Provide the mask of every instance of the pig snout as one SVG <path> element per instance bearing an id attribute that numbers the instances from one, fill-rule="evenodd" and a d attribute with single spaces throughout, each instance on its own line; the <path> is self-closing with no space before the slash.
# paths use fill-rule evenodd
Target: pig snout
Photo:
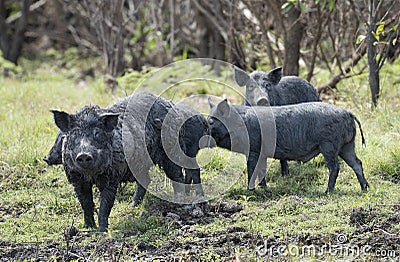
<path id="1" fill-rule="evenodd" d="M 51 162 L 49 154 L 47 157 L 46 155 L 43 159 L 43 161 L 47 163 L 49 165 L 51 165 Z"/>
<path id="2" fill-rule="evenodd" d="M 52 166 L 50 165 L 55 165 L 62 164 L 61 157 L 61 155 L 57 154 L 50 154 L 52 153 L 49 154 L 43 158 L 43 161 L 47 163 L 47 165 Z"/>
<path id="3" fill-rule="evenodd" d="M 269 106 L 269 99 L 268 101 L 267 97 L 263 96 L 265 97 L 260 97 L 257 101 L 257 103 L 256 101 L 257 106 Z"/>
<path id="4" fill-rule="evenodd" d="M 94 158 L 92 154 L 88 152 L 81 152 L 76 156 L 75 160 L 78 166 L 85 169 L 89 169 L 93 167 L 94 165 Z"/>

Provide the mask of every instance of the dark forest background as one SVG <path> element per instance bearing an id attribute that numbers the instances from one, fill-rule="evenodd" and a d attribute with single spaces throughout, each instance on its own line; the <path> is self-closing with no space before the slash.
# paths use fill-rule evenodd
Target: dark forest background
<path id="1" fill-rule="evenodd" d="M 337 88 L 337 84 L 343 79 L 369 71 L 369 81 L 372 102 L 375 106 L 380 95 L 379 72 L 385 62 L 393 63 L 400 53 L 399 36 L 400 6 L 396 0 L 381 1 L 377 0 L 312 0 L 308 1 L 298 0 L 198 0 L 151 0 L 147 1 L 131 0 L 77 0 L 0 0 L 0 45 L 3 58 L 15 64 L 23 57 L 29 59 L 39 59 L 46 50 L 54 50 L 61 53 L 71 48 L 76 48 L 81 56 L 93 56 L 102 57 L 102 68 L 106 85 L 113 91 L 117 86 L 116 77 L 124 73 L 127 69 L 141 71 L 144 66 L 162 66 L 177 60 L 201 57 L 220 59 L 234 64 L 248 71 L 258 68 L 271 68 L 283 66 L 284 75 L 299 75 L 300 69 L 305 78 L 310 81 L 322 70 L 328 70 L 330 76 L 327 82 L 318 84 L 317 88 L 319 92 L 325 92 Z M 7 69 L 2 72 L 7 75 Z"/>

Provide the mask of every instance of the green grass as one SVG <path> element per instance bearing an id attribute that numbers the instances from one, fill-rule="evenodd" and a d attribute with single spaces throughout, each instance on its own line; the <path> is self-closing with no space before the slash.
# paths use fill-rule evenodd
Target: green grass
<path id="1" fill-rule="evenodd" d="M 399 65 L 385 65 L 382 75 L 382 93 L 378 108 L 371 110 L 366 74 L 342 82 L 334 94 L 338 99 L 334 103 L 350 110 L 361 120 L 368 147 L 362 148 L 360 136 L 357 134 L 357 154 L 363 162 L 365 175 L 371 186 L 368 193 L 362 193 L 355 175 L 349 167 L 341 161 L 341 169 L 335 191 L 328 195 L 324 194 L 328 179 L 328 171 L 321 156 L 305 164 L 290 162 L 291 176 L 281 178 L 279 161 L 269 161 L 270 167 L 267 176 L 268 190 L 258 188 L 252 192 L 246 190 L 246 174 L 244 157 L 219 149 L 200 152 L 199 162 L 203 163 L 202 176 L 207 191 L 215 193 L 215 198 L 210 204 L 220 201 L 235 201 L 243 205 L 244 209 L 230 218 L 224 217 L 216 218 L 207 223 L 194 223 L 195 230 L 207 234 L 222 232 L 233 226 L 242 227 L 255 236 L 266 238 L 272 237 L 286 243 L 302 235 L 319 236 L 345 234 L 350 238 L 360 236 L 359 227 L 350 221 L 350 214 L 355 210 L 372 210 L 374 215 L 363 225 L 372 227 L 383 223 L 399 210 L 400 198 L 399 182 L 400 178 L 400 97 L 397 73 L 400 69 Z M 129 183 L 120 189 L 110 217 L 110 232 L 106 234 L 95 234 L 82 228 L 82 211 L 61 167 L 48 167 L 42 160 L 53 144 L 57 131 L 49 109 L 59 109 L 72 112 L 89 103 L 106 106 L 133 90 L 140 77 L 137 73 L 120 79 L 121 87 L 114 95 L 104 93 L 101 80 L 88 80 L 89 88 L 78 88 L 71 77 L 76 69 L 63 70 L 45 63 L 31 73 L 12 78 L 0 78 L 0 240 L 8 243 L 45 242 L 54 241 L 64 243 L 63 233 L 66 227 L 73 224 L 81 231 L 91 233 L 84 241 L 88 243 L 110 238 L 136 244 L 142 241 L 157 247 L 161 246 L 179 231 L 180 226 L 164 219 L 163 209 L 168 210 L 169 204 L 149 194 L 142 205 L 133 209 L 130 205 L 135 186 Z M 205 248 L 199 258 L 207 260 L 221 260 L 221 255 L 210 246 Z M 234 252 L 250 259 L 256 259 L 254 249 L 241 247 Z M 199 88 L 198 94 L 215 92 L 220 96 L 225 92 L 214 85 Z M 183 244 L 201 239 L 196 235 L 179 236 L 176 241 Z M 391 234 L 400 234 L 400 227 L 395 224 L 384 229 Z M 217 187 L 228 179 L 232 180 L 232 185 L 228 188 Z M 190 89 L 183 89 L 178 95 L 187 96 Z M 364 234 L 374 234 L 373 230 Z"/>

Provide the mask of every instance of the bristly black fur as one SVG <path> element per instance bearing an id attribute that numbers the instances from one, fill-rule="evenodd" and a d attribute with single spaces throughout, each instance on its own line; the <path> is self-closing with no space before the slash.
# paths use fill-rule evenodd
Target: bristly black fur
<path id="1" fill-rule="evenodd" d="M 368 184 L 363 173 L 362 163 L 355 154 L 355 145 L 356 127 L 354 121 L 359 122 L 352 113 L 339 107 L 324 102 L 314 102 L 283 106 L 269 107 L 228 106 L 218 106 L 228 102 L 224 101 L 210 110 L 209 120 L 212 134 L 218 146 L 246 154 L 247 158 L 249 185 L 250 190 L 254 185 L 249 183 L 253 178 L 253 173 L 259 178 L 264 176 L 266 167 L 265 161 L 267 157 L 283 160 L 295 160 L 305 162 L 322 153 L 330 172 L 328 190 L 333 190 L 339 170 L 338 155 L 355 171 L 362 189 L 366 191 Z M 240 123 L 244 121 L 248 134 L 248 144 L 243 144 L 244 138 L 236 139 L 234 130 Z M 266 153 L 272 145 L 271 141 L 265 142 L 276 134 L 275 149 L 272 156 Z M 276 128 L 276 133 L 270 133 L 272 123 Z M 267 118 L 274 119 L 274 123 L 270 121 L 264 121 Z M 234 118 L 236 111 L 241 119 Z M 363 138 L 361 125 L 359 127 Z M 235 147 L 230 145 L 235 143 Z M 263 115 L 265 118 L 258 117 Z"/>
<path id="2" fill-rule="evenodd" d="M 183 177 L 182 167 L 171 161 L 164 149 L 161 139 L 161 127 L 167 114 L 172 112 L 176 118 L 180 117 L 186 120 L 179 131 L 179 143 L 184 153 L 190 157 L 195 157 L 199 149 L 199 138 L 209 133 L 207 121 L 201 114 L 181 105 L 175 105 L 171 102 L 147 92 L 141 92 L 119 101 L 107 108 L 101 108 L 97 106 L 85 106 L 75 114 L 60 113 L 54 110 L 55 121 L 59 127 L 64 128 L 58 134 L 54 145 L 45 159 L 48 164 L 63 164 L 68 180 L 73 186 L 84 212 L 84 223 L 86 227 L 95 227 L 94 208 L 92 188 L 95 184 L 100 190 L 100 208 L 98 214 L 99 231 L 105 231 L 108 226 L 108 218 L 115 199 L 116 190 L 122 181 L 135 181 L 138 177 L 147 177 L 150 167 L 155 164 L 160 166 L 169 178 L 182 184 L 194 182 L 198 187 L 197 194 L 203 194 L 200 182 L 200 171 L 198 167 L 186 169 L 186 178 Z M 129 165 L 126 158 L 123 142 L 123 123 L 126 118 L 126 112 L 134 114 L 135 110 L 139 113 L 137 120 L 134 116 L 131 124 L 141 126 L 137 121 L 146 116 L 140 115 L 145 107 L 149 108 L 143 129 L 136 130 L 135 135 L 130 142 L 139 159 L 132 160 L 135 164 Z M 148 184 L 138 184 L 134 197 L 134 204 L 139 204 L 143 199 Z M 141 141 L 145 141 L 145 147 L 136 147 Z M 115 117 L 119 117 L 117 121 L 113 121 Z M 146 151 L 150 158 L 148 162 Z"/>

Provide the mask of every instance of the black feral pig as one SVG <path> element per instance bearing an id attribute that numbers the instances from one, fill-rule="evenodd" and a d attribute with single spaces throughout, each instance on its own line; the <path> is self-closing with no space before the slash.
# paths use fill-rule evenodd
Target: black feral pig
<path id="1" fill-rule="evenodd" d="M 53 146 L 50 150 L 47 156 L 46 156 L 42 159 L 49 165 L 57 165 L 62 164 L 62 144 L 64 137 L 64 136 L 63 132 L 59 131 L 57 135 L 56 139 Z"/>
<path id="2" fill-rule="evenodd" d="M 235 80 L 239 86 L 246 86 L 245 97 L 243 100 L 242 105 L 253 106 L 278 106 L 302 103 L 307 102 L 320 102 L 321 100 L 317 91 L 309 82 L 296 76 L 286 76 L 282 77 L 282 67 L 275 68 L 268 72 L 260 71 L 255 71 L 249 74 L 235 67 Z M 287 161 L 281 160 L 280 162 L 282 175 L 289 175 L 289 167 Z"/>
<path id="3" fill-rule="evenodd" d="M 242 104 L 249 106 L 264 105 L 277 106 L 309 102 L 317 102 L 321 100 L 317 91 L 309 82 L 296 76 L 286 76 L 282 77 L 282 68 L 278 67 L 268 72 L 260 71 L 255 71 L 249 74 L 235 67 L 235 80 L 239 86 L 246 86 L 245 97 Z M 259 100 L 262 96 L 261 94 L 265 95 L 264 100 Z M 267 104 L 263 104 L 263 102 L 267 102 Z"/>
<path id="4" fill-rule="evenodd" d="M 322 153 L 330 172 L 327 192 L 333 190 L 335 185 L 339 170 L 338 155 L 355 171 L 362 190 L 367 190 L 368 184 L 363 173 L 362 163 L 355 154 L 356 120 L 360 129 L 363 145 L 364 139 L 360 123 L 356 117 L 348 111 L 333 105 L 321 102 L 314 102 L 283 106 L 269 107 L 231 106 L 225 99 L 215 107 L 210 100 L 210 115 L 208 119 L 211 131 L 211 136 L 215 139 L 217 146 L 245 154 L 247 158 L 248 176 L 248 188 L 253 190 L 255 177 L 263 178 L 266 170 L 266 158 L 271 157 L 282 160 L 296 160 L 305 162 Z M 265 186 L 264 178 L 260 185 Z"/>
<path id="5" fill-rule="evenodd" d="M 159 165 L 173 182 L 174 196 L 178 202 L 182 196 L 184 179 L 181 166 L 170 160 L 164 149 L 161 139 L 162 128 L 164 119 L 171 109 L 178 114 L 186 114 L 183 109 L 162 98 L 146 92 L 141 92 L 124 99 L 107 108 L 101 108 L 97 106 L 85 106 L 76 113 L 72 114 L 53 110 L 55 123 L 60 129 L 56 142 L 46 158 L 49 164 L 56 164 L 61 161 L 57 156 L 63 155 L 61 160 L 69 182 L 73 185 L 75 192 L 84 212 L 84 227 L 95 227 L 94 214 L 94 206 L 92 189 L 93 185 L 97 186 L 100 192 L 100 204 L 98 216 L 99 231 L 106 231 L 108 224 L 108 218 L 114 203 L 116 192 L 121 182 L 128 181 L 137 181 L 137 186 L 133 201 L 134 205 L 140 203 L 144 196 L 149 182 L 149 170 L 153 164 Z M 199 114 L 192 114 L 182 126 L 178 138 L 179 144 L 185 153 L 195 157 L 199 149 L 199 143 L 195 143 L 207 132 L 208 125 L 206 119 Z M 196 165 L 189 173 L 191 179 L 199 184 L 198 194 L 203 192 L 200 183 L 200 170 Z M 140 119 L 126 117 L 126 109 L 130 113 L 135 111 L 143 114 L 143 108 L 148 108 L 147 115 L 141 115 Z M 142 127 L 135 130 L 134 136 L 125 134 L 130 127 Z M 126 153 L 132 151 L 138 152 L 134 155 L 136 159 L 127 160 Z M 127 127 L 124 122 L 126 118 L 131 121 Z M 131 141 L 125 141 L 127 137 Z M 190 145 L 186 143 L 190 139 Z M 141 180 L 144 176 L 145 180 Z"/>

